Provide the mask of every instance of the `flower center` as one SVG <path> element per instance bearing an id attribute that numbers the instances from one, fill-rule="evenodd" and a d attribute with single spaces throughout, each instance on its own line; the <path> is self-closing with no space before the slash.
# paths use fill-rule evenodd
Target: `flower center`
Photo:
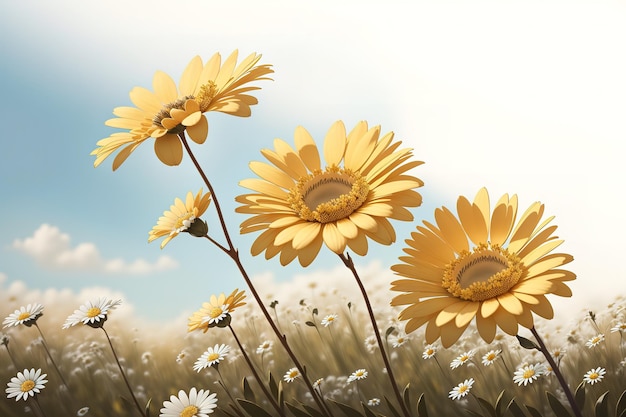
<path id="1" fill-rule="evenodd" d="M 467 385 L 463 385 L 458 389 L 459 393 L 463 393 L 467 391 L 468 390 L 468 386 Z"/>
<path id="2" fill-rule="evenodd" d="M 450 293 L 459 298 L 470 301 L 482 301 L 493 298 L 505 293 L 517 283 L 525 272 L 526 268 L 518 257 L 497 245 L 481 244 L 474 248 L 472 252 L 464 251 L 453 261 L 445 267 L 442 285 Z"/>
<path id="3" fill-rule="evenodd" d="M 30 313 L 28 312 L 22 312 L 17 318 L 18 322 L 20 320 L 24 320 L 30 317 Z"/>
<path id="4" fill-rule="evenodd" d="M 530 379 L 535 375 L 535 371 L 532 369 L 528 369 L 524 371 L 523 376 L 524 379 Z"/>
<path id="5" fill-rule="evenodd" d="M 213 307 L 209 312 L 209 317 L 213 319 L 215 319 L 221 316 L 224 312 L 222 307 Z"/>
<path id="6" fill-rule="evenodd" d="M 28 392 L 32 390 L 35 386 L 35 382 L 31 380 L 26 380 L 20 385 L 21 392 Z"/>
<path id="7" fill-rule="evenodd" d="M 92 307 L 87 310 L 86 315 L 89 318 L 94 318 L 100 315 L 101 313 L 101 309 L 97 307 Z"/>
<path id="8" fill-rule="evenodd" d="M 176 222 L 170 233 L 170 235 L 183 232 L 187 230 L 193 223 L 196 218 L 195 213 L 195 207 L 193 212 L 188 212 L 181 216 L 177 218 Z"/>
<path id="9" fill-rule="evenodd" d="M 336 166 L 332 166 L 323 171 L 319 170 L 305 177 L 299 179 L 295 187 L 290 190 L 289 201 L 295 212 L 303 219 L 307 221 L 316 221 L 320 223 L 326 223 L 336 221 L 347 217 L 360 207 L 367 198 L 369 191 L 369 185 L 364 178 L 358 174 L 346 169 L 342 169 Z"/>
<path id="10" fill-rule="evenodd" d="M 196 415 L 198 413 L 199 409 L 194 405 L 188 405 L 180 412 L 179 416 L 182 417 L 192 417 Z"/>
<path id="11" fill-rule="evenodd" d="M 296 370 L 289 372 L 289 377 L 292 378 L 296 378 L 298 375 L 298 371 Z"/>
<path id="12" fill-rule="evenodd" d="M 216 360 L 221 356 L 217 353 L 212 353 L 208 355 L 207 360 L 207 361 L 211 362 Z"/>
<path id="13" fill-rule="evenodd" d="M 193 96 L 189 95 L 169 103 L 165 104 L 159 111 L 152 119 L 153 125 L 163 128 L 165 127 L 162 124 L 163 119 L 170 118 L 170 110 L 175 109 L 184 110 L 184 106 L 187 100 L 195 98 Z M 168 133 L 178 134 L 186 128 L 180 124 L 173 129 L 168 130 Z"/>
<path id="14" fill-rule="evenodd" d="M 200 111 L 204 113 L 207 111 L 213 99 L 217 93 L 217 86 L 214 81 L 209 80 L 206 84 L 203 84 L 200 88 L 200 90 L 195 98 L 199 105 Z"/>
<path id="15" fill-rule="evenodd" d="M 495 359 L 495 355 L 494 353 L 490 353 L 489 355 L 488 353 L 487 360 L 490 361 L 491 361 Z"/>

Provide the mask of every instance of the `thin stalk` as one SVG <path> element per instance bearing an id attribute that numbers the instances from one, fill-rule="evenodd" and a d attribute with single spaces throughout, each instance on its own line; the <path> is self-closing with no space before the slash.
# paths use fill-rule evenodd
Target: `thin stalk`
<path id="1" fill-rule="evenodd" d="M 307 375 L 306 370 L 297 358 L 289 345 L 287 341 L 286 335 L 282 334 L 275 323 L 252 282 L 240 259 L 238 251 L 233 244 L 225 222 L 221 208 L 213 187 L 194 155 L 183 132 L 178 135 L 184 147 L 210 193 L 213 201 L 224 236 L 227 242 L 227 248 L 207 236 L 205 237 L 228 255 L 235 263 L 262 312 L 273 331 L 278 338 L 286 352 L 300 372 L 307 387 L 313 398 L 323 414 L 329 417 L 333 415 L 332 414 L 323 400 L 314 389 Z"/>
<path id="2" fill-rule="evenodd" d="M 13 356 L 8 347 L 8 343 L 6 344 L 4 344 L 4 345 L 6 349 L 10 359 L 12 363 L 16 370 L 17 368 L 18 370 L 17 364 Z"/>
<path id="3" fill-rule="evenodd" d="M 355 267 L 354 263 L 349 255 L 339 254 L 340 259 L 342 260 L 344 264 L 352 273 L 358 285 L 366 305 L 367 309 L 375 335 L 381 354 L 384 363 L 395 395 L 405 417 L 410 417 L 410 413 L 405 404 L 402 397 L 396 381 L 388 358 L 385 349 L 380 333 L 368 295 Z"/>
<path id="4" fill-rule="evenodd" d="M 42 344 L 52 364 L 60 378 L 65 387 L 69 389 L 69 387 L 62 374 L 59 368 L 54 360 L 48 347 L 44 336 L 40 328 L 36 322 L 34 324 L 35 326 L 38 330 L 40 334 L 42 342 Z"/>
<path id="5" fill-rule="evenodd" d="M 552 357 L 543 341 L 534 327 L 533 326 L 530 330 L 537 341 L 539 345 L 539 349 L 542 353 L 548 362 L 551 366 L 559 382 L 565 393 L 571 408 L 574 413 L 575 417 L 582 417 L 581 411 L 578 407 L 576 403 L 573 395 L 561 372 L 559 368 Z"/>
<path id="6" fill-rule="evenodd" d="M 101 328 L 105 334 L 112 352 L 122 376 L 125 383 L 136 406 L 139 412 L 143 417 L 147 417 L 139 403 L 132 389 L 125 373 L 122 367 L 114 348 L 111 340 L 107 332 L 103 326 Z"/>
<path id="7" fill-rule="evenodd" d="M 36 395 L 33 397 L 33 401 L 35 405 L 35 409 L 37 410 L 39 415 L 43 417 L 47 417 L 46 416 L 43 409 L 40 404 L 38 399 Z"/>
<path id="8" fill-rule="evenodd" d="M 233 404 L 232 405 L 233 408 L 240 417 L 245 417 L 239 406 L 234 398 L 226 386 L 224 382 L 224 379 L 219 369 L 219 364 L 215 364 L 215 368 L 220 378 L 218 382 L 223 389 L 231 400 Z"/>
<path id="9" fill-rule="evenodd" d="M 274 408 L 278 412 L 280 416 L 285 417 L 284 410 L 280 408 L 280 407 L 266 387 L 259 375 L 240 341 L 231 325 L 228 326 L 237 344 L 240 349 L 245 360 L 253 374 L 253 375 L 259 384 L 263 392 Z"/>

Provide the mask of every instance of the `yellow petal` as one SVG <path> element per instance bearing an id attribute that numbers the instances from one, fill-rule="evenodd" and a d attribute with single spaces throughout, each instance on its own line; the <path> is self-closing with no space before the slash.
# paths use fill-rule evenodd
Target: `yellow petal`
<path id="1" fill-rule="evenodd" d="M 492 298 L 490 299 L 484 300 L 481 305 L 481 315 L 485 318 L 487 318 L 491 316 L 496 312 L 500 305 L 496 298 Z"/>
<path id="2" fill-rule="evenodd" d="M 346 143 L 346 136 L 345 127 L 342 121 L 336 121 L 331 127 L 327 133 L 324 142 L 324 157 L 327 165 L 330 166 L 334 165 L 339 166 L 344 154 Z"/>
<path id="3" fill-rule="evenodd" d="M 305 267 L 311 264 L 311 263 L 316 257 L 319 252 L 323 242 L 323 238 L 320 232 L 312 242 L 303 249 L 298 251 L 297 250 L 299 262 L 301 266 Z"/>
<path id="4" fill-rule="evenodd" d="M 185 96 L 196 95 L 197 93 L 196 88 L 203 84 L 198 83 L 203 67 L 202 60 L 199 56 L 195 56 L 190 62 L 185 69 L 180 79 L 179 85 L 180 95 Z"/>
<path id="5" fill-rule="evenodd" d="M 296 250 L 300 250 L 304 248 L 313 242 L 320 234 L 322 227 L 320 223 L 314 222 L 306 222 L 305 224 L 304 222 L 295 235 L 292 241 L 292 247 Z"/>
<path id="6" fill-rule="evenodd" d="M 513 295 L 509 293 L 505 293 L 498 296 L 497 299 L 499 303 L 505 310 L 514 315 L 522 314 L 523 310 L 523 307 L 521 303 L 518 298 Z"/>
<path id="7" fill-rule="evenodd" d="M 282 171 L 268 164 L 256 161 L 252 161 L 249 165 L 250 169 L 259 176 L 264 179 L 281 187 L 286 189 L 290 189 L 295 183 L 294 179 Z"/>
<path id="8" fill-rule="evenodd" d="M 356 171 L 360 170 L 375 147 L 380 131 L 380 127 L 378 126 L 368 130 L 367 122 L 361 120 L 348 135 L 345 157 L 345 164 L 346 168 Z"/>
<path id="9" fill-rule="evenodd" d="M 461 327 L 457 327 L 454 322 L 451 322 L 441 328 L 441 342 L 443 347 L 447 348 L 451 346 L 456 342 L 457 342 L 460 337 L 468 326 L 467 324 Z"/>
<path id="10" fill-rule="evenodd" d="M 348 239 L 347 244 L 352 251 L 358 255 L 363 256 L 367 255 L 368 249 L 368 241 L 366 235 L 362 233 L 358 233 L 353 239 Z"/>
<path id="11" fill-rule="evenodd" d="M 167 165 L 172 166 L 179 165 L 181 162 L 183 153 L 182 144 L 177 136 L 172 134 L 168 134 L 156 139 L 154 147 L 156 154 L 160 161 Z"/>
<path id="12" fill-rule="evenodd" d="M 313 172 L 317 169 L 321 169 L 319 153 L 315 142 L 307 130 L 301 126 L 298 126 L 295 130 L 294 136 L 296 148 L 301 159 L 307 167 L 309 171 Z"/>
<path id="13" fill-rule="evenodd" d="M 476 314 L 476 327 L 480 336 L 488 343 L 492 342 L 495 336 L 496 332 L 496 324 L 495 320 L 491 317 L 485 318 L 480 314 Z"/>
<path id="14" fill-rule="evenodd" d="M 322 230 L 324 242 L 329 249 L 338 254 L 344 253 L 347 242 L 346 238 L 341 234 L 334 223 L 330 222 L 323 225 L 323 230 Z"/>
<path id="15" fill-rule="evenodd" d="M 518 332 L 518 323 L 514 315 L 511 314 L 502 308 L 500 308 L 493 314 L 493 318 L 499 327 L 505 332 L 510 335 L 515 336 Z"/>
<path id="16" fill-rule="evenodd" d="M 448 305 L 442 309 L 436 317 L 435 322 L 436 326 L 442 326 L 447 323 L 454 319 L 460 311 L 464 308 L 468 301 L 460 300 L 453 304 Z"/>
<path id="17" fill-rule="evenodd" d="M 461 225 L 452 212 L 444 207 L 440 209 L 436 209 L 435 213 L 435 217 L 438 226 L 447 243 L 458 253 L 469 250 L 469 247 L 466 234 Z"/>
<path id="18" fill-rule="evenodd" d="M 459 219 L 467 235 L 471 240 L 475 244 L 483 243 L 487 242 L 488 236 L 488 229 L 483 215 L 478 206 L 472 204 L 464 197 L 460 197 L 457 201 L 457 211 L 459 215 Z"/>
<path id="19" fill-rule="evenodd" d="M 208 135 L 208 131 L 209 127 L 207 119 L 204 115 L 200 114 L 201 116 L 199 120 L 195 125 L 189 126 L 186 130 L 192 140 L 196 143 L 201 144 L 205 142 Z M 185 122 L 183 120 L 183 125 Z"/>
<path id="20" fill-rule="evenodd" d="M 514 195 L 509 202 L 509 196 L 505 193 L 496 204 L 492 216 L 490 230 L 490 239 L 492 244 L 503 245 L 506 241 L 513 227 L 517 210 L 517 197 Z"/>
<path id="21" fill-rule="evenodd" d="M 460 310 L 455 319 L 455 325 L 460 328 L 465 327 L 469 324 L 476 315 L 480 307 L 480 302 L 467 302 L 464 307 Z"/>
<path id="22" fill-rule="evenodd" d="M 174 101 L 178 98 L 178 93 L 177 88 L 175 83 L 171 77 L 165 73 L 161 71 L 157 71 L 154 76 L 153 81 L 153 87 L 155 96 L 159 99 L 162 104 L 167 104 Z"/>

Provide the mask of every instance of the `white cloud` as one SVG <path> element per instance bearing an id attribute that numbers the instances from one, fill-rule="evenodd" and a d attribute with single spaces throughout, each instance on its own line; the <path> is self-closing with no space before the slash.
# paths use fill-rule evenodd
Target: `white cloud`
<path id="1" fill-rule="evenodd" d="M 140 258 L 133 261 L 127 261 L 120 258 L 107 260 L 103 259 L 96 245 L 90 242 L 84 242 L 72 247 L 69 234 L 64 233 L 57 227 L 46 224 L 42 224 L 31 237 L 14 240 L 13 247 L 32 257 L 41 265 L 48 268 L 68 270 L 100 272 L 114 274 L 121 274 L 140 275 L 174 269 L 178 266 L 178 262 L 169 256 L 164 255 L 159 257 L 156 261 L 152 263 Z"/>

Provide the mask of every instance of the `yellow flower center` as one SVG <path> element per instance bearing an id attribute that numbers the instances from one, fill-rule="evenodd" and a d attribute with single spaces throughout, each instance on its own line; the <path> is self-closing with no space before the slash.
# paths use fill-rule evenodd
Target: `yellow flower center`
<path id="1" fill-rule="evenodd" d="M 198 413 L 199 409 L 194 405 L 188 405 L 181 411 L 179 416 L 182 417 L 192 417 L 196 415 Z"/>
<path id="2" fill-rule="evenodd" d="M 32 390 L 35 386 L 36 385 L 34 381 L 30 380 L 27 380 L 23 382 L 20 387 L 21 392 L 28 392 Z"/>
<path id="3" fill-rule="evenodd" d="M 294 370 L 289 373 L 289 378 L 295 378 L 298 376 L 299 372 L 296 370 Z"/>
<path id="4" fill-rule="evenodd" d="M 184 232 L 186 230 L 192 225 L 196 217 L 197 207 L 192 212 L 188 212 L 181 216 L 177 218 L 175 223 L 171 230 L 170 235 L 172 234 Z"/>
<path id="5" fill-rule="evenodd" d="M 17 320 L 24 320 L 30 317 L 30 313 L 28 312 L 22 312 L 17 318 Z"/>
<path id="6" fill-rule="evenodd" d="M 87 310 L 86 315 L 89 318 L 94 318 L 100 315 L 101 313 L 101 309 L 97 307 L 92 307 Z"/>
<path id="7" fill-rule="evenodd" d="M 481 244 L 474 248 L 472 252 L 464 251 L 453 261 L 445 267 L 442 285 L 451 294 L 462 299 L 470 301 L 484 301 L 505 293 L 517 283 L 525 272 L 526 268 L 518 257 L 497 245 Z"/>
<path id="8" fill-rule="evenodd" d="M 461 385 L 463 386 L 459 387 L 458 392 L 461 394 L 467 391 L 468 390 L 468 386 L 466 385 Z"/>
<path id="9" fill-rule="evenodd" d="M 432 355 L 434 352 L 434 350 L 432 349 L 427 349 L 426 352 L 427 355 Z"/>
<path id="10" fill-rule="evenodd" d="M 201 112 L 206 112 L 217 93 L 217 85 L 211 80 L 201 86 L 199 91 L 195 98 L 199 105 Z"/>
<path id="11" fill-rule="evenodd" d="M 488 354 L 486 359 L 489 361 L 490 361 L 494 360 L 496 356 L 495 355 L 494 353 L 490 353 Z"/>
<path id="12" fill-rule="evenodd" d="M 524 371 L 523 376 L 524 379 L 528 379 L 532 378 L 535 374 L 535 371 L 532 369 L 528 369 Z"/>
<path id="13" fill-rule="evenodd" d="M 220 307 L 213 307 L 209 312 L 208 316 L 214 319 L 217 318 L 221 315 L 223 314 L 223 309 Z"/>
<path id="14" fill-rule="evenodd" d="M 207 361 L 213 361 L 217 360 L 220 356 L 219 354 L 214 352 L 214 353 L 209 354 L 207 358 Z"/>
<path id="15" fill-rule="evenodd" d="M 588 377 L 590 380 L 594 380 L 598 378 L 599 376 L 600 375 L 596 372 L 591 373 Z"/>
<path id="16" fill-rule="evenodd" d="M 152 121 L 155 126 L 162 128 L 165 128 L 162 124 L 163 119 L 170 118 L 170 110 L 175 109 L 184 110 L 184 105 L 188 99 L 193 99 L 193 96 L 186 96 L 172 102 L 165 104 L 153 118 Z M 185 126 L 179 125 L 172 129 L 168 130 L 168 133 L 178 134 L 184 130 Z"/>
<path id="17" fill-rule="evenodd" d="M 323 171 L 319 170 L 305 177 L 299 179 L 295 187 L 290 190 L 289 202 L 296 213 L 304 220 L 325 223 L 336 221 L 347 217 L 360 207 L 367 198 L 369 191 L 369 185 L 365 179 L 358 174 L 346 169 L 342 169 L 336 166 L 332 166 Z"/>

